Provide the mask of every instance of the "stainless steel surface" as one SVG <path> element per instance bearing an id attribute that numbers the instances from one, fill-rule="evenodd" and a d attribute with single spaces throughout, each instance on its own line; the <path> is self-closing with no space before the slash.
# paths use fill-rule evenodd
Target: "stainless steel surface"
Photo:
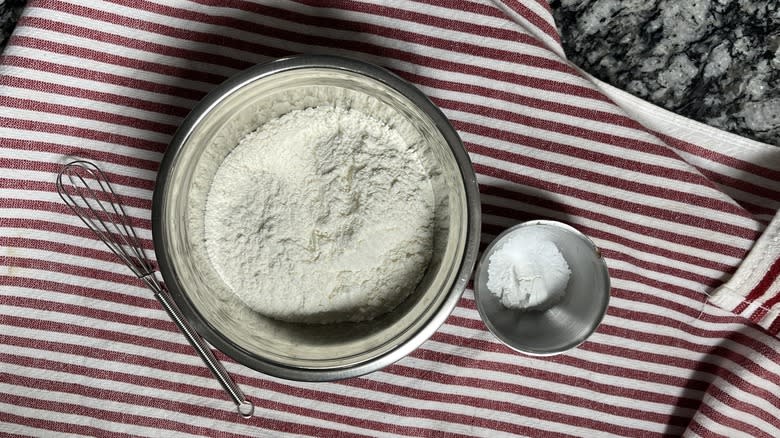
<path id="1" fill-rule="evenodd" d="M 485 250 L 476 271 L 474 287 L 478 310 L 488 329 L 500 340 L 508 346 L 521 353 L 542 356 L 558 354 L 580 345 L 597 329 L 608 307 L 610 292 L 610 280 L 607 267 L 598 249 L 591 240 L 574 228 L 559 222 L 538 220 L 523 223 L 508 229 L 496 238 Z M 493 253 L 514 233 L 526 233 L 529 237 L 552 241 L 558 247 L 568 264 L 571 272 L 565 295 L 560 302 L 543 311 L 507 309 L 487 288 L 489 260 Z"/>
<path id="2" fill-rule="evenodd" d="M 247 399 L 220 362 L 215 358 L 211 350 L 186 321 L 181 312 L 167 294 L 163 286 L 156 278 L 151 263 L 145 254 L 135 231 L 123 207 L 106 176 L 94 163 L 78 160 L 66 164 L 57 176 L 56 184 L 59 195 L 73 211 L 132 271 L 141 280 L 153 291 L 156 298 L 193 347 L 236 405 L 239 414 L 246 418 L 251 418 L 254 410 L 254 405 Z"/>
<path id="3" fill-rule="evenodd" d="M 154 242 L 161 271 L 174 299 L 199 332 L 215 346 L 238 361 L 259 371 L 293 380 L 318 381 L 342 379 L 375 371 L 407 355 L 435 332 L 456 305 L 470 277 L 476 260 L 480 233 L 480 207 L 477 183 L 469 158 L 457 134 L 441 111 L 413 86 L 386 70 L 357 60 L 328 56 L 298 56 L 254 67 L 235 76 L 205 97 L 180 126 L 167 151 L 159 172 L 153 207 Z M 423 281 L 407 300 L 392 312 L 366 322 L 316 325 L 286 323 L 264 317 L 245 306 L 221 280 L 212 267 L 203 243 L 203 213 L 206 196 L 216 169 L 241 138 L 265 122 L 295 109 L 332 104 L 336 98 L 370 109 L 372 115 L 382 120 L 391 115 L 402 120 L 396 128 L 411 140 L 425 142 L 427 154 L 423 159 L 430 170 L 436 203 L 436 227 L 434 258 Z M 303 89 L 314 91 L 304 96 Z"/>

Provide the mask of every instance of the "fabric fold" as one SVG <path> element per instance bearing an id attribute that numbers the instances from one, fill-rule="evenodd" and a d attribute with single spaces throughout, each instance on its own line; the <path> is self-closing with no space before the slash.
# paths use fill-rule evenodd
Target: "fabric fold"
<path id="1" fill-rule="evenodd" d="M 670 114 L 594 79 L 566 61 L 545 0 L 377 2 L 373 1 L 31 0 L 0 62 L 0 370 L 0 431 L 18 435 L 147 436 L 676 436 L 780 436 L 780 339 L 777 334 L 777 214 L 780 203 L 780 164 L 776 148 L 738 138 Z M 151 252 L 151 202 L 157 167 L 176 126 L 203 95 L 240 68 L 299 52 L 340 54 L 379 64 L 419 87 L 453 123 L 467 148 L 480 184 L 483 246 L 508 227 L 528 219 L 553 219 L 568 223 L 593 239 L 607 261 L 612 281 L 612 301 L 601 326 L 585 344 L 564 354 L 548 358 L 518 355 L 493 338 L 479 318 L 471 291 L 467 291 L 450 317 L 425 344 L 397 363 L 363 377 L 338 382 L 304 383 L 271 378 L 217 354 L 249 398 L 257 402 L 257 417 L 242 422 L 211 376 L 143 286 L 67 211 L 53 185 L 60 165 L 72 156 L 91 158 L 108 173 L 138 224 L 143 245 Z"/>
<path id="2" fill-rule="evenodd" d="M 770 223 L 735 273 L 728 281 L 713 292 L 709 299 L 713 303 L 742 316 L 761 326 L 771 334 L 776 335 L 780 332 L 780 213 Z"/>

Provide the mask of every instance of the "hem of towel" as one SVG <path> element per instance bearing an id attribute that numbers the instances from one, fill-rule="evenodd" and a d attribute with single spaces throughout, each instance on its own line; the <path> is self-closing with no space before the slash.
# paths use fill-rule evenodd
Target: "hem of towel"
<path id="1" fill-rule="evenodd" d="M 779 150 L 780 146 L 761 142 L 738 135 L 674 113 L 607 83 L 595 77 L 569 61 L 570 66 L 591 82 L 603 93 L 607 96 L 628 115 L 652 132 L 657 132 L 676 139 L 705 147 L 715 152 L 752 162 L 762 162 L 764 153 L 775 154 Z"/>
<path id="2" fill-rule="evenodd" d="M 713 304 L 742 316 L 761 326 L 771 334 L 776 336 L 780 333 L 780 212 L 778 212 L 754 245 L 733 276 L 725 283 L 713 291 L 709 298 L 709 302 Z"/>

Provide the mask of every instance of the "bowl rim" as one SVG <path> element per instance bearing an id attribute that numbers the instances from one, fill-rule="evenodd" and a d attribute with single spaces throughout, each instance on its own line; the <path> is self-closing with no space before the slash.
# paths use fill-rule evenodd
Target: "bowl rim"
<path id="1" fill-rule="evenodd" d="M 258 371 L 274 376 L 296 381 L 330 381 L 360 376 L 388 366 L 410 353 L 436 332 L 455 308 L 472 275 L 478 257 L 481 223 L 481 207 L 476 176 L 469 156 L 457 132 L 443 113 L 420 89 L 383 67 L 356 59 L 342 56 L 305 54 L 282 58 L 253 66 L 234 75 L 208 93 L 191 111 L 182 122 L 173 136 L 160 164 L 152 201 L 152 237 L 160 273 L 170 294 L 194 329 L 212 345 L 238 362 Z M 402 343 L 377 356 L 351 366 L 326 368 L 306 368 L 280 364 L 266 359 L 241 347 L 215 329 L 197 309 L 178 282 L 165 244 L 168 231 L 163 222 L 165 206 L 164 200 L 169 184 L 169 176 L 183 146 L 207 114 L 229 96 L 249 84 L 278 73 L 307 68 L 337 69 L 359 74 L 380 82 L 405 96 L 429 116 L 448 144 L 458 165 L 466 198 L 467 211 L 464 250 L 455 278 L 446 298 L 425 324 Z"/>

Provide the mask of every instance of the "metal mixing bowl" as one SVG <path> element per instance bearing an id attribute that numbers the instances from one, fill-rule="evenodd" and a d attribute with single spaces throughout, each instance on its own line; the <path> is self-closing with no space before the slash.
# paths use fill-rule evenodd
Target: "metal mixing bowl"
<path id="1" fill-rule="evenodd" d="M 407 355 L 437 330 L 456 305 L 472 272 L 477 254 L 480 232 L 480 209 L 478 189 L 471 163 L 458 135 L 441 111 L 417 89 L 402 79 L 382 68 L 356 60 L 329 56 L 297 56 L 253 67 L 233 77 L 207 95 L 186 118 L 175 135 L 162 162 L 154 195 L 152 216 L 155 249 L 162 276 L 175 301 L 198 332 L 217 348 L 241 363 L 264 373 L 293 380 L 320 381 L 348 378 L 377 370 Z M 423 141 L 427 148 L 422 160 L 430 172 L 435 201 L 434 254 L 425 276 L 407 299 L 394 310 L 369 321 L 320 325 L 283 322 L 263 316 L 244 305 L 220 278 L 209 261 L 203 237 L 203 218 L 207 194 L 217 168 L 242 137 L 267 121 L 293 110 L 329 104 L 345 96 L 368 98 L 372 115 L 380 119 L 400 115 L 404 122 L 396 127 L 413 141 Z M 307 86 L 312 92 L 300 93 Z"/>
<path id="2" fill-rule="evenodd" d="M 488 328 L 498 339 L 511 348 L 521 353 L 538 356 L 548 356 L 562 353 L 576 347 L 586 340 L 599 326 L 607 310 L 610 296 L 610 278 L 607 266 L 598 249 L 589 238 L 574 228 L 561 222 L 545 220 L 536 220 L 519 224 L 503 232 L 486 248 L 475 273 L 474 288 L 478 310 L 482 319 Z M 571 273 L 563 298 L 554 305 L 537 310 L 521 310 L 506 308 L 487 287 L 489 259 L 509 238 L 520 233 L 530 240 L 554 242 L 569 266 Z"/>

